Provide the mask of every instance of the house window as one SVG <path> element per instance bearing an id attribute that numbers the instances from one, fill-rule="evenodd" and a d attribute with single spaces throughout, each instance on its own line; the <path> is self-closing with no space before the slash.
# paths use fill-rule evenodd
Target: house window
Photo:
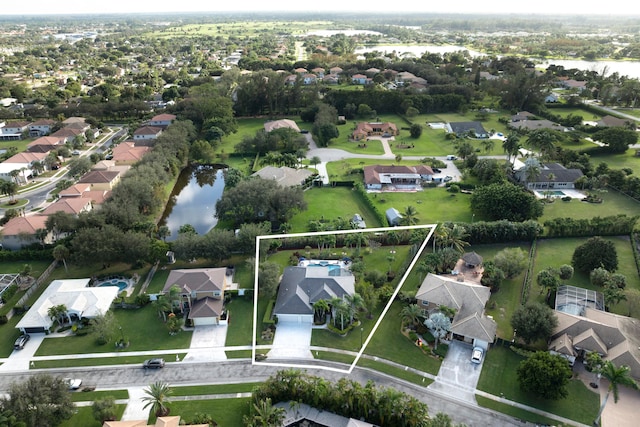
<path id="1" fill-rule="evenodd" d="M 213 294 L 215 297 L 219 297 L 221 296 L 221 292 L 220 291 L 217 291 L 213 292 Z"/>
<path id="2" fill-rule="evenodd" d="M 429 304 L 429 302 L 425 300 L 423 300 L 422 303 L 424 306 L 428 306 Z"/>

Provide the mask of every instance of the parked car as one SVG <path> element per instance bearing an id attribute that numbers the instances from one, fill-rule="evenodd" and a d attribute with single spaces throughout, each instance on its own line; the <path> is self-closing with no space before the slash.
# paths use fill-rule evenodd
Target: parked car
<path id="1" fill-rule="evenodd" d="M 480 347 L 474 347 L 472 351 L 472 355 L 471 360 L 472 363 L 480 364 L 482 361 L 484 350 Z"/>
<path id="2" fill-rule="evenodd" d="M 108 154 L 105 156 L 105 160 L 112 160 L 113 158 L 113 154 Z"/>
<path id="3" fill-rule="evenodd" d="M 154 359 L 149 359 L 144 361 L 143 364 L 143 368 L 146 369 L 156 369 L 163 368 L 165 364 L 165 362 L 163 358 L 152 358 Z"/>
<path id="4" fill-rule="evenodd" d="M 19 336 L 16 340 L 14 344 L 14 349 L 18 350 L 23 349 L 26 344 L 29 340 L 30 339 L 30 335 L 28 334 L 24 334 Z"/>
<path id="5" fill-rule="evenodd" d="M 453 155 L 447 155 L 446 158 L 446 160 L 457 160 L 458 158 L 457 156 Z"/>
<path id="6" fill-rule="evenodd" d="M 68 378 L 64 378 L 63 380 L 68 386 L 69 390 L 78 390 L 82 384 L 82 380 L 80 379 Z"/>
<path id="7" fill-rule="evenodd" d="M 78 156 L 82 153 L 78 150 L 73 150 L 72 153 L 73 156 Z"/>
<path id="8" fill-rule="evenodd" d="M 445 182 L 449 182 L 453 180 L 453 177 L 449 176 L 445 176 L 443 180 Z"/>
<path id="9" fill-rule="evenodd" d="M 435 173 L 441 173 L 441 170 L 437 168 L 432 168 L 432 171 Z"/>

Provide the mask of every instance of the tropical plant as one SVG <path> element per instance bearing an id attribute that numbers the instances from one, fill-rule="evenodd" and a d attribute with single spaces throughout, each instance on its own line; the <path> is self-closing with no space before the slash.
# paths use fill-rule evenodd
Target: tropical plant
<path id="1" fill-rule="evenodd" d="M 419 218 L 417 216 L 417 212 L 416 208 L 411 205 L 407 206 L 402 214 L 402 218 L 401 221 L 402 225 L 414 225 L 418 223 L 419 222 Z"/>
<path id="2" fill-rule="evenodd" d="M 159 381 L 152 384 L 146 389 L 143 390 L 146 395 L 142 399 L 145 403 L 143 409 L 150 408 L 157 417 L 169 415 L 170 409 L 168 406 L 168 397 L 172 394 L 172 390 L 168 384 Z"/>
<path id="3" fill-rule="evenodd" d="M 281 426 L 287 413 L 284 408 L 274 406 L 270 398 L 267 398 L 253 403 L 250 416 L 244 418 L 245 425 L 249 427 L 277 427 Z"/>
<path id="4" fill-rule="evenodd" d="M 413 328 L 418 325 L 420 321 L 423 316 L 423 309 L 416 304 L 411 304 L 406 306 L 401 310 L 400 315 L 402 319 L 402 323 L 409 326 Z"/>
<path id="5" fill-rule="evenodd" d="M 614 399 L 614 403 L 617 403 L 619 399 L 619 386 L 624 385 L 637 390 L 639 388 L 637 383 L 632 377 L 630 373 L 630 368 L 627 366 L 616 367 L 612 362 L 607 360 L 601 366 L 597 371 L 600 375 L 609 381 L 609 386 L 606 394 L 594 423 L 595 425 L 599 425 L 602 413 L 607 403 L 610 394 L 613 394 Z"/>
<path id="6" fill-rule="evenodd" d="M 314 312 L 314 317 L 320 321 L 324 322 L 326 315 L 326 313 L 330 311 L 330 307 L 327 301 L 323 299 L 317 301 L 313 304 Z"/>
<path id="7" fill-rule="evenodd" d="M 430 331 L 435 338 L 436 339 L 434 348 L 438 347 L 439 340 L 447 335 L 451 328 L 451 322 L 449 318 L 444 314 L 440 312 L 435 312 L 430 315 L 428 319 L 425 320 L 424 324 Z"/>
<path id="8" fill-rule="evenodd" d="M 66 272 L 68 271 L 67 267 L 66 260 L 69 257 L 70 253 L 69 249 L 64 245 L 63 244 L 59 244 L 53 249 L 52 254 L 55 260 L 59 262 L 60 261 L 62 261 Z"/>
<path id="9" fill-rule="evenodd" d="M 167 320 L 167 314 L 171 309 L 171 304 L 169 300 L 163 295 L 159 295 L 153 303 L 152 303 L 155 308 L 157 312 L 158 316 L 162 318 L 165 323 Z"/>

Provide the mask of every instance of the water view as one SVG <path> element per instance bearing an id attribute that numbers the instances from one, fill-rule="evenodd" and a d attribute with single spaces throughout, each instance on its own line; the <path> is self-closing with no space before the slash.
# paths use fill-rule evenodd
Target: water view
<path id="1" fill-rule="evenodd" d="M 166 239 L 174 241 L 177 237 L 179 228 L 186 223 L 193 226 L 198 234 L 205 234 L 213 228 L 217 223 L 215 207 L 217 201 L 221 198 L 224 188 L 224 180 L 223 169 L 218 165 L 209 165 L 205 166 L 189 167 L 182 171 L 174 188 L 160 223 L 162 225 L 167 225 L 172 235 Z"/>

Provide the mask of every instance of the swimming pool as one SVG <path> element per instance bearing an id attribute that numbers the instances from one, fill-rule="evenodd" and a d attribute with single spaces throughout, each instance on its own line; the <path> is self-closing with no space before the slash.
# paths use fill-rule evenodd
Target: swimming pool
<path id="1" fill-rule="evenodd" d="M 542 192 L 545 194 L 549 194 L 551 196 L 556 196 L 560 197 L 565 196 L 565 193 L 561 191 L 557 190 L 548 190 L 550 191 L 546 191 Z"/>
<path id="2" fill-rule="evenodd" d="M 129 285 L 130 284 L 126 281 L 122 279 L 110 279 L 112 280 L 105 281 L 96 285 L 98 287 L 113 286 L 117 286 L 121 292 L 122 291 L 125 290 Z"/>

